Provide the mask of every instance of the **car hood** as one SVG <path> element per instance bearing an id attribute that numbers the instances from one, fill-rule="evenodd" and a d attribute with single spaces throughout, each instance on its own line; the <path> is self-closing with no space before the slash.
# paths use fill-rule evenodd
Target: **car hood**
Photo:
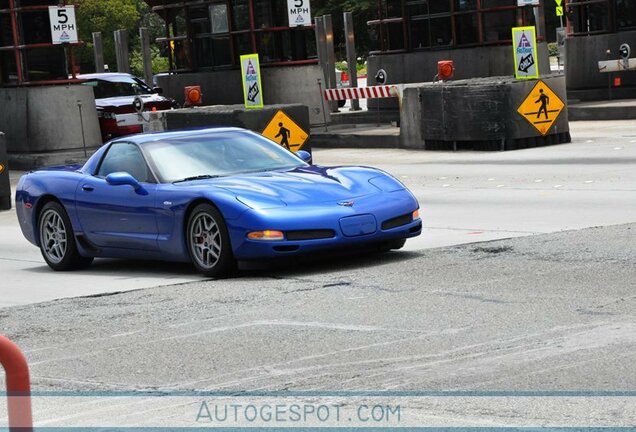
<path id="1" fill-rule="evenodd" d="M 125 106 L 130 106 L 132 111 L 132 106 L 135 96 L 134 94 L 130 96 L 125 96 L 106 98 L 95 99 L 96 106 L 99 108 L 115 107 L 117 108 Z M 150 104 L 150 106 L 158 104 L 165 104 L 167 108 L 172 105 L 172 100 L 157 94 L 151 94 L 147 95 L 140 95 L 145 104 Z"/>
<path id="2" fill-rule="evenodd" d="M 204 184 L 224 189 L 232 193 L 243 203 L 254 208 L 268 208 L 277 205 L 293 204 L 309 205 L 324 202 L 337 202 L 379 193 L 386 189 L 382 186 L 390 183 L 394 190 L 403 189 L 403 185 L 385 173 L 372 168 L 358 167 L 328 167 L 312 166 L 299 168 L 288 171 L 276 171 L 237 175 L 193 182 L 189 183 L 196 188 L 195 183 L 200 187 Z M 370 179 L 380 179 L 380 188 L 376 182 Z"/>

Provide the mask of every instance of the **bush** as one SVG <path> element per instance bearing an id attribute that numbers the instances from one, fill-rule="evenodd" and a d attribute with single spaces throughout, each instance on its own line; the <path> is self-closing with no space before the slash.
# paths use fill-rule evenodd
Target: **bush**
<path id="1" fill-rule="evenodd" d="M 167 57 L 161 57 L 159 49 L 155 47 L 151 47 L 152 69 L 154 74 L 167 71 L 169 68 L 169 61 Z M 139 77 L 143 77 L 144 73 L 142 56 L 140 51 L 136 50 L 132 52 L 130 61 L 131 73 Z M 152 85 L 152 82 L 147 84 Z"/>
<path id="2" fill-rule="evenodd" d="M 558 48 L 556 43 L 548 43 L 547 47 L 549 56 L 558 56 L 559 52 L 558 53 Z"/>

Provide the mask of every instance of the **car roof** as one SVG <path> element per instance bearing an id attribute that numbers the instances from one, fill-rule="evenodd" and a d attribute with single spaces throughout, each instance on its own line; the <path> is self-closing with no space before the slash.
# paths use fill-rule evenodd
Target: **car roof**
<path id="1" fill-rule="evenodd" d="M 249 130 L 237 127 L 232 127 L 221 126 L 217 127 L 210 127 L 161 132 L 146 133 L 128 136 L 115 140 L 135 143 L 140 145 L 145 143 L 168 140 L 178 138 L 184 138 L 195 137 L 205 135 L 215 135 L 230 132 L 234 133 L 239 132 L 251 132 Z"/>
<path id="2" fill-rule="evenodd" d="M 102 79 L 128 77 L 132 78 L 136 78 L 134 75 L 126 73 L 112 72 L 105 73 L 98 73 L 82 74 L 75 76 L 79 79 L 88 79 L 97 78 Z"/>

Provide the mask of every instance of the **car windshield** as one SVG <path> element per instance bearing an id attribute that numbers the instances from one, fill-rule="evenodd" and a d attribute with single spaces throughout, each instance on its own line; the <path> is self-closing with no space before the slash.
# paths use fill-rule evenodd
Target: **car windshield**
<path id="1" fill-rule="evenodd" d="M 258 134 L 246 131 L 226 131 L 172 138 L 143 144 L 143 150 L 150 164 L 161 181 L 165 183 L 245 173 L 289 169 L 308 165 L 295 155 L 274 142 Z"/>
<path id="2" fill-rule="evenodd" d="M 94 90 L 95 99 L 99 99 L 115 97 L 140 95 L 152 93 L 152 89 L 142 81 L 132 76 L 114 76 L 107 79 L 101 78 L 92 78 L 83 83 L 85 85 L 92 86 Z"/>

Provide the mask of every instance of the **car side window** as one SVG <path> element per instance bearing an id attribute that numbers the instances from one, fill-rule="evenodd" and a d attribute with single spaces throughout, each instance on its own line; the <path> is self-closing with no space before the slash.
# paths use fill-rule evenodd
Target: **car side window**
<path id="1" fill-rule="evenodd" d="M 129 143 L 114 143 L 108 150 L 101 163 L 97 176 L 104 178 L 108 175 L 115 172 L 126 172 L 130 174 L 136 179 L 141 182 L 154 182 L 153 176 L 149 170 L 144 158 L 139 149 L 136 145 Z"/>

